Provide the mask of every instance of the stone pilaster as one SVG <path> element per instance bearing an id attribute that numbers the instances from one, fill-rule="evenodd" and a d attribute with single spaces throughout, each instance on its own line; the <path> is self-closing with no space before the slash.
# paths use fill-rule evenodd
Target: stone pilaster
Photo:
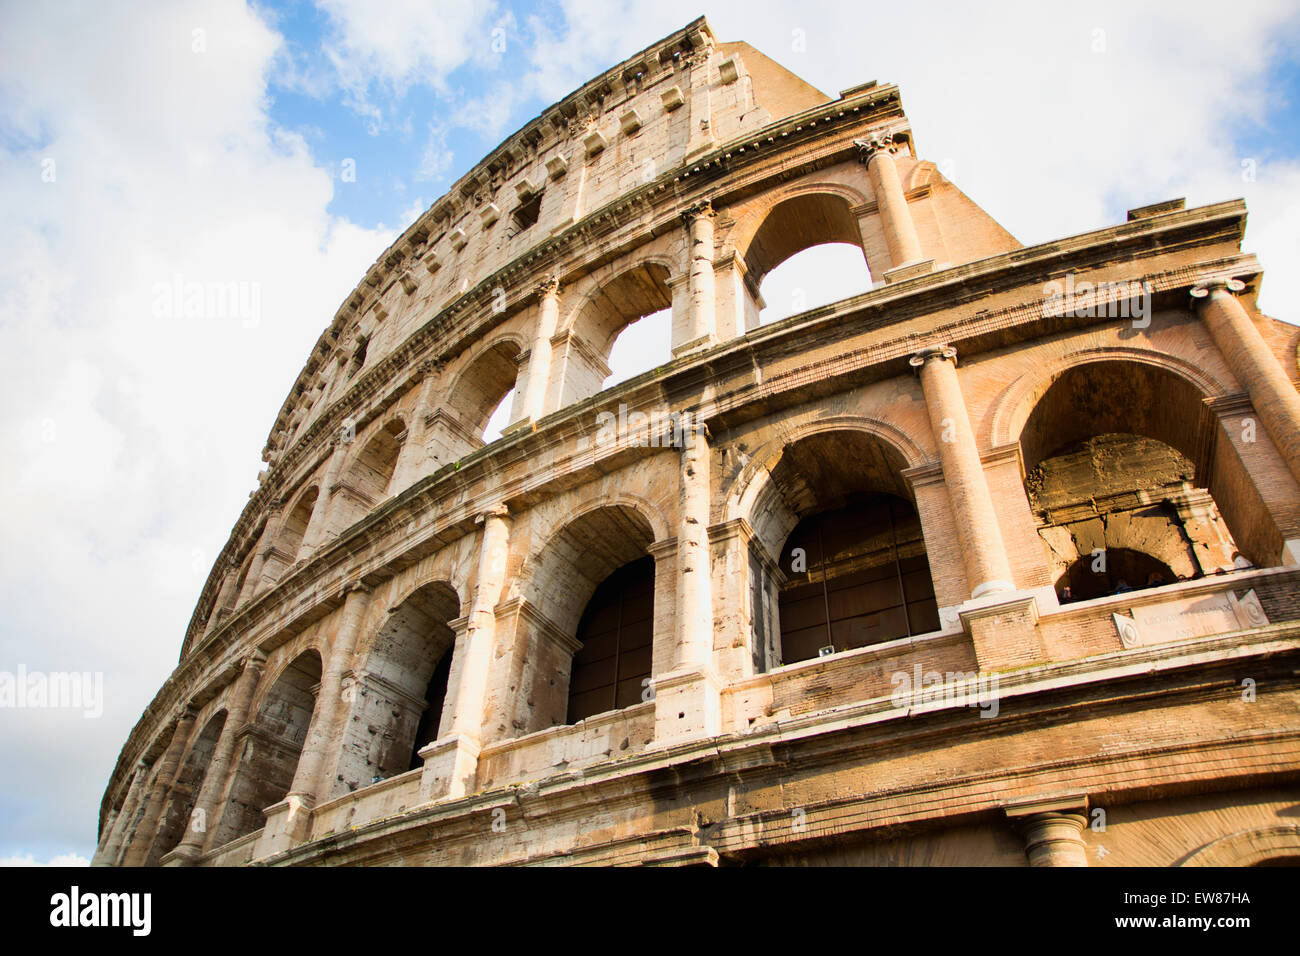
<path id="1" fill-rule="evenodd" d="M 687 266 L 688 284 L 687 311 L 684 324 L 674 323 L 674 339 L 671 350 L 675 357 L 710 347 L 717 343 L 716 297 L 714 267 L 714 214 L 711 203 L 706 200 L 694 204 L 683 213 L 682 218 L 687 228 Z"/>
<path id="2" fill-rule="evenodd" d="M 330 504 L 343 460 L 346 456 L 350 440 L 344 440 L 346 436 L 340 435 L 332 441 L 330 455 L 315 504 L 312 511 L 300 550 L 304 559 L 310 557 L 327 539 L 329 530 L 328 525 L 330 510 Z"/>
<path id="3" fill-rule="evenodd" d="M 191 866 L 208 847 L 221 808 L 225 805 L 234 776 L 234 758 L 240 733 L 247 722 L 250 706 L 267 660 L 266 655 L 261 650 L 254 650 L 247 658 L 226 702 L 227 715 L 198 793 L 185 834 L 177 847 L 163 859 L 164 865 Z"/>
<path id="4" fill-rule="evenodd" d="M 186 707 L 175 727 L 169 744 L 160 761 L 152 790 L 146 798 L 144 812 L 128 845 L 122 866 L 140 866 L 146 863 L 156 835 L 157 827 L 179 771 L 181 758 L 191 735 L 197 714 L 197 708 L 191 704 Z"/>
<path id="5" fill-rule="evenodd" d="M 91 865 L 114 866 L 119 864 L 122 847 L 130 828 L 130 821 L 136 815 L 146 787 L 151 765 L 141 760 L 136 766 L 121 809 L 117 814 L 103 849 Z"/>
<path id="6" fill-rule="evenodd" d="M 911 358 L 911 365 L 918 369 L 956 525 L 966 562 L 967 575 L 973 598 L 1015 589 L 995 510 L 956 371 L 956 351 L 951 348 L 931 348 Z"/>
<path id="7" fill-rule="evenodd" d="M 449 687 L 452 708 L 449 733 L 419 752 L 425 761 L 421 792 L 427 799 L 456 798 L 472 791 L 477 773 L 477 759 L 481 746 L 493 649 L 496 635 L 495 609 L 503 591 L 508 554 L 509 522 L 507 509 L 501 505 L 480 515 L 477 519 L 483 526 L 475 588 L 463 641 L 458 640 Z"/>
<path id="8" fill-rule="evenodd" d="M 1201 282 L 1192 289 L 1191 294 L 1198 305 L 1198 313 L 1235 376 L 1248 393 L 1261 421 L 1295 478 L 1300 482 L 1300 394 L 1267 344 L 1252 318 L 1235 294 L 1245 290 L 1245 285 L 1237 279 Z"/>
<path id="9" fill-rule="evenodd" d="M 1082 835 L 1087 823 L 1088 799 L 1082 795 L 1072 795 L 1067 797 L 1025 800 L 1006 807 L 1007 816 L 1025 843 L 1025 851 L 1031 867 L 1088 867 L 1087 845 Z"/>
<path id="10" fill-rule="evenodd" d="M 560 284 L 557 277 L 551 276 L 541 282 L 538 288 L 539 299 L 537 321 L 528 357 L 527 367 L 516 424 L 521 425 L 539 420 L 546 412 L 546 400 L 552 367 L 552 340 L 558 328 Z"/>
<path id="11" fill-rule="evenodd" d="M 432 409 L 433 393 L 438 382 L 438 377 L 427 363 L 420 370 L 420 390 L 407 431 L 407 437 L 400 448 L 391 483 L 393 494 L 398 494 L 425 476 L 428 457 L 426 446 L 427 428 L 427 419 Z"/>
<path id="12" fill-rule="evenodd" d="M 679 470 L 679 516 L 676 555 L 677 600 L 675 638 L 670 673 L 657 673 L 652 682 L 656 704 L 656 742 L 661 745 L 720 733 L 720 689 L 714 666 L 713 644 L 714 626 L 711 579 L 712 575 L 708 531 L 710 508 L 710 456 L 707 429 L 699 423 L 684 431 Z"/>

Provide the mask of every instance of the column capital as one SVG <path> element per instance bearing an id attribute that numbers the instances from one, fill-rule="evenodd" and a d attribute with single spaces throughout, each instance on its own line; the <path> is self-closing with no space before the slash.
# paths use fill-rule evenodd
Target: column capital
<path id="1" fill-rule="evenodd" d="M 711 199 L 702 199 L 687 206 L 681 213 L 682 220 L 688 224 L 700 218 L 711 218 L 715 216 L 715 211 L 713 207 Z"/>
<path id="2" fill-rule="evenodd" d="M 508 507 L 503 503 L 499 503 L 494 505 L 487 507 L 477 513 L 474 518 L 475 524 L 485 524 L 488 518 L 499 518 L 505 520 L 510 518 L 510 513 Z"/>
<path id="3" fill-rule="evenodd" d="M 1214 292 L 1223 291 L 1235 295 L 1245 290 L 1246 286 L 1244 282 L 1234 278 L 1218 277 L 1199 281 L 1191 287 L 1190 294 L 1193 299 L 1203 299 L 1208 300 Z"/>
<path id="4" fill-rule="evenodd" d="M 853 140 L 853 145 L 858 149 L 860 161 L 866 166 L 879 153 L 893 154 L 897 152 L 904 141 L 903 137 L 892 130 L 878 130 L 870 132 L 864 139 Z"/>
<path id="5" fill-rule="evenodd" d="M 923 349 L 914 354 L 909 360 L 909 365 L 918 370 L 922 368 L 931 359 L 951 360 L 955 366 L 957 362 L 957 353 L 955 348 L 950 346 L 931 346 Z"/>
<path id="6" fill-rule="evenodd" d="M 260 648 L 253 648 L 244 658 L 242 662 L 242 669 L 246 671 L 251 668 L 264 668 L 268 660 L 268 654 Z"/>
<path id="7" fill-rule="evenodd" d="M 535 288 L 539 298 L 543 299 L 557 296 L 561 286 L 559 276 L 552 274 L 544 277 L 537 282 Z"/>

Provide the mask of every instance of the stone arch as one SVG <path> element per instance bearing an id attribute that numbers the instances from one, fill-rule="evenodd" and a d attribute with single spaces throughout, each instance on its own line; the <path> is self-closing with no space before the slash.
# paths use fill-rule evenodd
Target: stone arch
<path id="1" fill-rule="evenodd" d="M 205 779 L 211 759 L 224 728 L 228 715 L 224 705 L 207 716 L 181 760 L 175 781 L 160 819 L 157 834 L 150 849 L 145 865 L 157 865 L 161 858 L 177 846 L 183 837 L 196 801 Z"/>
<path id="2" fill-rule="evenodd" d="M 1259 564 L 1271 555 L 1258 533 L 1267 510 L 1207 401 L 1223 392 L 1218 382 L 1180 358 L 1134 349 L 1099 348 L 1024 376 L 1005 393 L 993 417 L 994 435 L 1018 443 L 1027 493 L 1054 577 L 1071 586 L 1069 598 L 1094 597 L 1124 589 L 1168 582 L 1168 572 L 1190 578 L 1231 568 L 1238 548 Z M 1090 561 L 1083 579 L 1079 557 L 1115 548 L 1147 559 L 1130 561 L 1148 581 L 1112 578 L 1109 567 Z"/>
<path id="3" fill-rule="evenodd" d="M 906 471 L 925 461 L 921 449 L 890 424 L 857 416 L 841 416 L 835 419 L 791 422 L 753 455 L 728 502 L 728 518 L 743 518 L 753 531 L 747 568 L 751 598 L 751 650 L 756 668 L 808 659 L 827 646 L 839 651 L 939 630 L 940 620 L 920 510 Z"/>
<path id="4" fill-rule="evenodd" d="M 786 448 L 809 436 L 838 431 L 861 431 L 893 448 L 902 460 L 904 469 L 927 463 L 928 457 L 919 445 L 898 427 L 883 419 L 854 415 L 843 415 L 824 418 L 811 410 L 778 425 L 776 434 L 752 454 L 736 478 L 728 495 L 724 507 L 725 520 L 745 519 L 758 531 L 755 521 L 759 500 L 771 484 L 771 470 L 781 458 Z"/>
<path id="5" fill-rule="evenodd" d="M 322 655 L 316 647 L 308 647 L 284 662 L 277 670 L 262 681 L 263 688 L 255 698 L 248 727 L 241 732 L 236 773 L 211 845 L 218 846 L 263 828 L 265 820 L 263 811 L 285 797 L 291 787 L 315 708 L 317 690 L 322 674 Z"/>
<path id="6" fill-rule="evenodd" d="M 570 304 L 561 311 L 552 362 L 552 382 L 548 406 L 565 407 L 600 391 L 611 372 L 609 361 L 616 340 L 631 325 L 650 315 L 673 309 L 675 322 L 674 293 L 681 267 L 660 253 L 638 256 L 635 261 L 619 263 L 616 269 L 603 269 L 580 280 L 566 299 Z M 663 342 L 665 356 L 671 342 Z"/>
<path id="7" fill-rule="evenodd" d="M 350 714 L 344 734 L 337 789 L 350 790 L 419 767 L 418 750 L 438 738 L 443 719 L 455 637 L 451 624 L 462 615 L 462 603 L 456 588 L 447 581 L 433 580 L 415 587 L 394 605 L 358 655 L 362 662 L 350 693 Z"/>
<path id="8" fill-rule="evenodd" d="M 378 428 L 372 430 L 366 440 L 353 442 L 357 447 L 343 468 L 330 494 L 330 526 L 337 531 L 342 531 L 367 514 L 388 497 L 403 443 L 408 435 L 403 418 L 394 416 Z"/>
<path id="9" fill-rule="evenodd" d="M 276 547 L 282 554 L 285 561 L 291 565 L 297 558 L 304 540 L 319 494 L 319 484 L 312 482 L 302 491 L 287 510 L 281 522 L 277 536 Z"/>
<path id="10" fill-rule="evenodd" d="M 510 332 L 495 337 L 478 348 L 453 378 L 443 396 L 443 405 L 455 419 L 454 424 L 466 452 L 482 445 L 482 436 L 490 418 L 502 400 L 515 386 L 518 378 L 520 358 L 526 347 L 522 339 Z"/>
<path id="11" fill-rule="evenodd" d="M 1280 824 L 1238 831 L 1206 844 L 1180 860 L 1176 866 L 1231 866 L 1236 867 L 1266 865 L 1273 861 L 1281 859 L 1300 859 L 1300 824 Z"/>
<path id="12" fill-rule="evenodd" d="M 746 279 L 753 289 L 759 288 L 767 274 L 792 256 L 818 245 L 838 242 L 858 246 L 866 259 L 866 250 L 857 211 L 871 199 L 859 190 L 841 183 L 820 181 L 796 184 L 764 197 L 762 205 L 744 215 L 733 229 L 731 243 L 746 264 Z M 867 262 L 873 276 L 881 265 Z"/>
<path id="13" fill-rule="evenodd" d="M 997 447 L 1018 441 L 1026 420 L 1038 402 L 1055 381 L 1072 368 L 1097 362 L 1126 361 L 1158 367 L 1185 380 L 1208 400 L 1228 393 L 1226 387 L 1207 372 L 1180 356 L 1129 347 L 1098 346 L 1068 353 L 1046 361 L 1038 361 L 1032 368 L 1009 385 L 996 401 L 991 418 L 991 445 Z"/>
<path id="14" fill-rule="evenodd" d="M 580 677 L 590 670 L 579 635 L 585 612 L 599 588 L 621 570 L 638 563 L 640 583 L 649 582 L 649 609 L 642 615 L 637 646 L 624 649 L 648 675 L 654 637 L 655 563 L 649 556 L 665 525 L 655 509 L 621 495 L 619 501 L 605 500 L 566 514 L 543 536 L 521 584 L 515 647 L 521 652 L 514 679 L 518 690 L 506 723 L 525 733 L 563 724 L 569 721 L 571 680 L 577 666 Z"/>

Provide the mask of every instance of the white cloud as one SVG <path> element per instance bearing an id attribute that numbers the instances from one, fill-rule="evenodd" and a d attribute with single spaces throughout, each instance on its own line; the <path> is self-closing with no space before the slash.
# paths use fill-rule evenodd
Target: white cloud
<path id="1" fill-rule="evenodd" d="M 265 78 L 279 41 L 254 14 L 235 5 L 213 2 L 145 7 L 6 5 L 0 13 L 0 88 L 8 121 L 31 146 L 0 148 L 0 205 L 12 227 L 0 234 L 0 440 L 10 451 L 0 469 L 0 492 L 12 505 L 0 534 L 0 667 L 105 672 L 105 711 L 97 722 L 61 711 L 0 711 L 0 760 L 7 780 L 41 781 L 38 788 L 6 789 L 0 853 L 92 845 L 98 799 L 126 735 L 171 668 L 200 588 L 260 469 L 259 453 L 274 415 L 321 330 L 364 270 L 394 236 L 329 217 L 332 182 L 299 137 L 275 131 L 265 115 Z M 183 308 L 159 315 L 158 292 L 176 282 L 209 290 L 239 287 L 260 307 L 255 313 L 187 317 Z M 53 182 L 41 179 L 46 158 L 54 160 Z M 194 51 L 194 29 L 204 30 L 203 52 Z"/>

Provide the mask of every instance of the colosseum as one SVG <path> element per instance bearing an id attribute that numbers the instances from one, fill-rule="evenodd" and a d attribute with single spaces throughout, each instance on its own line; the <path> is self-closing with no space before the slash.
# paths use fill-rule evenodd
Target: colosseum
<path id="1" fill-rule="evenodd" d="M 828 97 L 744 42 L 719 42 L 702 18 L 593 79 L 511 135 L 416 220 L 368 271 L 323 332 L 277 415 L 262 456 L 267 465 L 203 588 L 174 670 L 127 739 L 102 801 L 95 865 L 1250 865 L 1300 862 L 1295 789 L 1300 763 L 1300 330 L 1258 312 L 1261 264 L 1242 248 L 1247 211 L 1239 199 L 1188 210 L 1180 199 L 1129 210 L 1125 223 L 1026 248 L 919 154 L 896 86 L 870 82 Z M 868 292 L 763 323 L 763 278 L 794 254 L 826 242 L 858 246 L 873 279 Z M 631 322 L 670 309 L 671 361 L 608 388 L 610 347 Z M 511 392 L 509 426 L 485 443 L 487 420 Z"/>

